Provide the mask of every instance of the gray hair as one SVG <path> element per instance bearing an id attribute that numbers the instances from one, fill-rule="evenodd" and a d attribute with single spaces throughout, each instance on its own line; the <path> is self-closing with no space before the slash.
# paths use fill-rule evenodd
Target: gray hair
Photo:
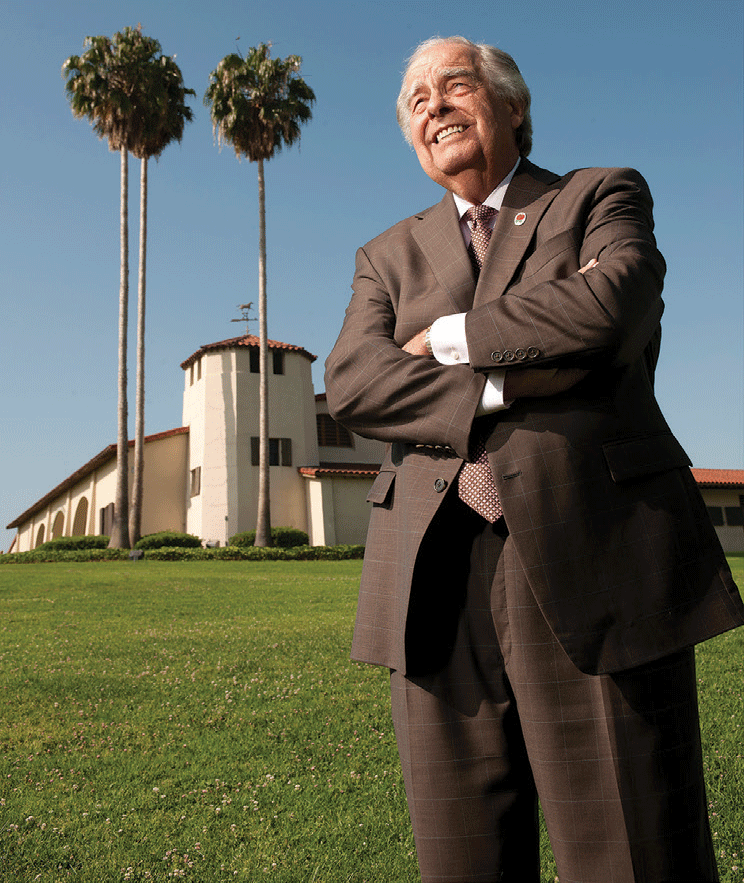
<path id="1" fill-rule="evenodd" d="M 412 145 L 410 121 L 411 112 L 405 84 L 409 71 L 422 54 L 435 46 L 445 44 L 459 44 L 469 47 L 476 61 L 477 71 L 485 83 L 490 94 L 496 98 L 518 105 L 523 110 L 524 116 L 523 121 L 515 131 L 516 142 L 520 155 L 524 157 L 529 155 L 532 145 L 532 126 L 530 110 L 531 95 L 515 61 L 508 53 L 487 44 L 477 44 L 461 36 L 444 37 L 436 37 L 426 40 L 419 45 L 409 59 L 403 74 L 401 90 L 398 97 L 396 106 L 398 123 L 407 142 Z"/>

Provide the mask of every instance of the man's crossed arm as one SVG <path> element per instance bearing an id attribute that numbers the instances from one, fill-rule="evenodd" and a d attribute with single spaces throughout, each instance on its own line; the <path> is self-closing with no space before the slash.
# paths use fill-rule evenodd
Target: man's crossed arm
<path id="1" fill-rule="evenodd" d="M 572 387 L 586 376 L 588 371 L 581 369 L 559 368 L 522 368 L 518 370 L 505 370 L 503 382 L 503 402 L 510 402 L 519 398 L 556 395 Z M 433 356 L 427 341 L 428 328 L 418 333 L 401 348 L 411 355 L 433 358 Z M 593 259 L 578 271 L 583 274 L 598 264 L 597 259 Z"/>

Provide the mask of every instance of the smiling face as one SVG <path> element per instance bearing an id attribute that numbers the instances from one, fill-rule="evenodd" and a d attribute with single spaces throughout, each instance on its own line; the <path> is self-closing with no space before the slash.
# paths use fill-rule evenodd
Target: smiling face
<path id="1" fill-rule="evenodd" d="M 409 69 L 404 85 L 410 116 L 410 127 L 412 143 L 424 171 L 437 183 L 472 202 L 482 202 L 510 171 L 519 156 L 514 133 L 524 117 L 521 109 L 491 95 L 478 70 L 477 58 L 469 47 L 454 43 L 443 43 L 424 51 Z"/>

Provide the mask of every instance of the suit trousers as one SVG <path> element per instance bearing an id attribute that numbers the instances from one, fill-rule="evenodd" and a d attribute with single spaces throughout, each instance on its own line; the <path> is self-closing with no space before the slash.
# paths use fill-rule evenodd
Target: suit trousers
<path id="1" fill-rule="evenodd" d="M 411 598 L 407 642 L 411 663 L 407 675 L 391 672 L 392 712 L 423 883 L 537 883 L 539 879 L 538 799 L 542 807 L 561 883 L 711 883 L 718 880 L 709 826 L 703 777 L 693 648 L 615 675 L 587 675 L 575 667 L 551 632 L 533 596 L 503 521 L 491 526 L 451 495 L 420 552 L 426 579 L 417 581 L 422 593 Z M 465 587 L 458 596 L 455 570 L 464 567 L 469 571 Z"/>

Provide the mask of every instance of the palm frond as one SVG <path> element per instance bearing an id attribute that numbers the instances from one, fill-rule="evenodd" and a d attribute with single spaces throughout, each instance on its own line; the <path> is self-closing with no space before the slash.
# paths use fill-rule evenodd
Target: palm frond
<path id="1" fill-rule="evenodd" d="M 85 37 L 86 50 L 81 56 L 71 55 L 62 66 L 66 94 L 74 116 L 89 119 L 95 133 L 102 139 L 107 139 L 110 150 L 119 151 L 123 146 L 139 158 L 157 157 L 172 140 L 181 140 L 185 124 L 194 118 L 185 98 L 196 94 L 193 90 L 185 88 L 180 70 L 173 59 L 163 55 L 158 41 L 142 34 L 140 28 L 126 28 L 111 38 L 103 36 Z"/>
<path id="2" fill-rule="evenodd" d="M 300 126 L 312 118 L 310 106 L 315 100 L 314 92 L 299 75 L 302 57 L 292 55 L 282 60 L 270 58 L 270 44 L 260 44 L 249 50 L 245 58 L 235 52 L 226 56 L 212 72 L 204 98 L 205 105 L 209 107 L 215 136 L 219 145 L 230 144 L 239 158 L 245 156 L 251 161 L 268 160 L 285 145 L 290 146 L 300 139 Z"/>

